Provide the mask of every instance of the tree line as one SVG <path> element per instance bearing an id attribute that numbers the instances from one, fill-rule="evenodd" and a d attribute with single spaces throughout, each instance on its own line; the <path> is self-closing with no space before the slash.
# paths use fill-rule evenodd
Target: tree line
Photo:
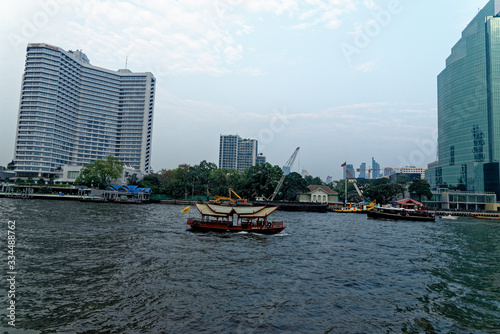
<path id="1" fill-rule="evenodd" d="M 203 161 L 196 165 L 181 164 L 176 169 L 163 169 L 156 173 L 147 174 L 140 182 L 135 174 L 128 177 L 128 184 L 151 189 L 154 194 L 163 194 L 173 198 L 182 199 L 188 196 L 207 197 L 218 196 L 228 196 L 230 187 L 243 198 L 253 200 L 257 197 L 270 198 L 275 190 L 283 174 L 282 167 L 266 163 L 253 166 L 242 172 L 230 169 L 219 169 L 215 163 Z M 430 199 L 432 195 L 429 184 L 426 180 L 416 179 L 411 181 L 407 175 L 399 175 L 395 183 L 386 178 L 371 180 L 357 180 L 357 185 L 362 193 L 365 200 L 375 200 L 381 204 L 386 204 L 402 196 L 408 191 L 416 195 L 420 202 L 424 196 Z M 356 190 L 352 181 L 341 180 L 326 184 L 318 177 L 303 176 L 293 171 L 285 177 L 283 184 L 275 199 L 292 201 L 297 200 L 298 194 L 307 193 L 309 185 L 324 185 L 338 192 L 339 202 L 357 203 L 363 200 Z M 105 189 L 110 185 L 112 181 L 120 178 L 123 172 L 123 162 L 109 155 L 105 160 L 97 160 L 83 167 L 74 185 L 83 185 L 96 188 Z M 48 187 L 54 183 L 50 180 Z"/>

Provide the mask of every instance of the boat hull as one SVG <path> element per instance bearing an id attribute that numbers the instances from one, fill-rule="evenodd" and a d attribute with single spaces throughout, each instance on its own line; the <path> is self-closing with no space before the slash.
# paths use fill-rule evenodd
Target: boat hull
<path id="1" fill-rule="evenodd" d="M 316 203 L 300 202 L 275 201 L 274 201 L 255 201 L 253 205 L 257 205 L 278 206 L 278 211 L 307 212 L 318 212 L 325 213 L 329 211 L 329 204 Z"/>
<path id="2" fill-rule="evenodd" d="M 217 222 L 205 221 L 194 219 L 188 219 L 187 223 L 191 228 L 192 231 L 207 232 L 233 232 L 231 233 L 243 232 L 263 234 L 271 235 L 272 234 L 277 234 L 281 232 L 286 228 L 283 224 L 283 222 L 278 222 L 268 223 L 265 225 L 246 224 L 238 225 L 233 225 L 226 222 Z"/>
<path id="3" fill-rule="evenodd" d="M 382 212 L 373 210 L 367 212 L 367 217 L 375 219 L 401 220 L 404 221 L 435 221 L 435 217 L 433 216 L 427 215 L 423 216 L 413 215 L 404 215 L 393 213 Z"/>

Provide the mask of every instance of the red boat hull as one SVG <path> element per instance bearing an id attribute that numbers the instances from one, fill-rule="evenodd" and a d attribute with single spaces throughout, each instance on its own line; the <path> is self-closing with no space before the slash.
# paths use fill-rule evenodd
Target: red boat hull
<path id="1" fill-rule="evenodd" d="M 281 232 L 286 228 L 283 224 L 283 222 L 269 222 L 265 225 L 259 224 L 251 224 L 233 225 L 227 222 L 208 221 L 204 221 L 196 219 L 188 219 L 187 225 L 191 226 L 191 230 L 209 232 L 209 231 L 218 232 L 245 232 L 263 234 L 277 234 Z"/>

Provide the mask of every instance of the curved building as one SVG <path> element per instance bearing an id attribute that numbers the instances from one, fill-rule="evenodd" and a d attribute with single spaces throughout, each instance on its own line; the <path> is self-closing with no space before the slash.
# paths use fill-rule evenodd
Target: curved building
<path id="1" fill-rule="evenodd" d="M 500 193 L 499 185 L 500 137 L 500 16 L 500 0 L 490 0 L 463 31 L 462 37 L 456 44 L 446 62 L 446 68 L 438 75 L 438 161 L 430 165 L 426 177 L 433 188 L 446 187 L 478 192 L 490 191 Z"/>
<path id="2" fill-rule="evenodd" d="M 122 160 L 126 164 L 146 173 L 151 171 L 151 151 L 155 88 L 155 77 L 150 73 L 133 73 L 128 70 L 113 71 L 91 65 L 85 54 L 80 51 L 66 51 L 61 48 L 41 43 L 28 44 L 25 68 L 22 82 L 14 158 L 16 175 L 20 177 L 38 177 L 51 178 L 63 165 L 82 166 L 110 155 Z"/>

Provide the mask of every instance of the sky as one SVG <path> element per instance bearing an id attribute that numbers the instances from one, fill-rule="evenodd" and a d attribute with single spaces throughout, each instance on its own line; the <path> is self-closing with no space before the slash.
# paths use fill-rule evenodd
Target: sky
<path id="1" fill-rule="evenodd" d="M 95 66 L 116 70 L 126 67 L 134 72 L 152 72 L 157 80 L 153 134 L 152 165 L 155 171 L 175 168 L 180 164 L 196 165 L 204 160 L 218 164 L 220 134 L 236 134 L 259 141 L 259 150 L 272 165 L 284 165 L 298 146 L 301 150 L 291 171 L 307 170 L 311 176 L 342 178 L 342 164 L 346 162 L 358 168 L 363 161 L 370 167 L 373 156 L 380 166 L 396 168 L 408 166 L 425 167 L 436 159 L 437 131 L 437 75 L 445 68 L 445 61 L 466 26 L 487 2 L 483 0 L 201 0 L 23 0 L 4 3 L 0 15 L 0 86 L 0 166 L 4 166 L 13 159 L 21 82 L 28 43 L 46 43 L 68 50 L 81 49 Z"/>

